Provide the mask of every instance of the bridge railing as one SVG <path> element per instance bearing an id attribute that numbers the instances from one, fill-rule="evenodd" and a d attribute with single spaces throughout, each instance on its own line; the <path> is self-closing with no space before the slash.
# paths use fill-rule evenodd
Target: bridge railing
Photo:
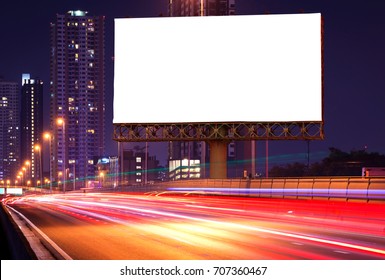
<path id="1" fill-rule="evenodd" d="M 312 199 L 352 200 L 379 201 L 385 202 L 385 177 L 371 177 L 367 178 L 363 177 L 310 177 L 308 178 L 267 178 L 245 179 L 205 179 L 185 180 L 165 182 L 160 184 L 167 190 L 172 191 L 196 192 L 215 193 L 277 198 L 290 198 L 299 199 L 303 198 Z"/>

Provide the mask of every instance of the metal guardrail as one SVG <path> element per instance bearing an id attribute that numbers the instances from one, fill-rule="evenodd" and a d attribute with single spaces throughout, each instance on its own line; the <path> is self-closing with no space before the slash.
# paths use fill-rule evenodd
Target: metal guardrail
<path id="1" fill-rule="evenodd" d="M 158 182 L 154 184 L 140 185 L 121 185 L 114 187 L 92 188 L 82 188 L 75 191 L 77 192 L 135 192 L 139 193 L 154 192 L 172 192 L 195 193 L 248 196 L 270 198 L 313 199 L 346 200 L 352 200 L 385 202 L 385 177 L 330 177 L 280 178 L 261 178 L 245 179 L 241 178 L 231 179 L 199 179 Z M 42 192 L 48 193 L 49 189 Z"/>
<path id="2" fill-rule="evenodd" d="M 300 198 L 323 199 L 356 200 L 375 201 L 380 201 L 385 202 L 385 177 L 316 177 L 312 178 L 268 178 L 246 179 L 203 179 L 166 182 L 161 184 L 168 190 L 173 191 L 196 192 L 215 193 L 273 198 L 287 198 L 302 199 Z"/>

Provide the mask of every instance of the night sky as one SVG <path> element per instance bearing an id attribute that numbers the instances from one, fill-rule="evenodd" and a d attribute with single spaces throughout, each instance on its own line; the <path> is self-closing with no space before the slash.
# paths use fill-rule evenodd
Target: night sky
<path id="1" fill-rule="evenodd" d="M 291 1 L 279 0 L 236 0 L 236 14 L 247 15 L 258 14 L 307 13 L 320 12 L 324 19 L 324 106 L 325 140 L 310 142 L 311 161 L 318 160 L 327 155 L 329 147 L 335 147 L 345 151 L 358 150 L 366 148 L 369 152 L 385 153 L 385 1 L 379 0 L 360 1 L 332 0 L 295 0 Z M 33 77 L 40 77 L 45 83 L 45 128 L 48 129 L 49 117 L 49 62 L 50 22 L 54 22 L 56 13 L 63 14 L 70 10 L 86 10 L 91 15 L 106 15 L 106 99 L 107 155 L 116 155 L 116 144 L 111 140 L 112 136 L 113 61 L 113 18 L 118 17 L 147 17 L 167 15 L 167 0 L 124 0 L 94 1 L 86 0 L 24 1 L 14 0 L 12 1 L 2 1 L 0 21 L 1 42 L 0 47 L 0 75 L 7 80 L 21 82 L 21 73 L 31 73 Z M 269 141 L 269 156 L 272 156 L 272 163 L 280 164 L 293 161 L 306 161 L 307 144 L 303 141 Z M 150 154 L 156 154 L 163 162 L 167 151 L 166 143 L 151 145 Z M 257 143 L 257 156 L 263 157 L 265 153 L 265 142 Z"/>

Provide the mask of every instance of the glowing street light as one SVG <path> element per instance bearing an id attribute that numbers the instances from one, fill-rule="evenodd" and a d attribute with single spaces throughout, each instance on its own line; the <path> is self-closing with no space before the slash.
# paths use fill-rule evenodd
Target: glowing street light
<path id="1" fill-rule="evenodd" d="M 17 176 L 18 181 L 22 184 L 24 177 L 24 175 L 22 171 L 19 171 L 18 175 Z"/>
<path id="2" fill-rule="evenodd" d="M 25 164 L 27 167 L 28 172 L 27 172 L 26 177 L 27 181 L 29 179 L 31 175 L 30 176 L 31 167 L 31 163 L 28 159 L 27 161 L 26 159 Z"/>
<path id="3" fill-rule="evenodd" d="M 52 153 L 51 149 L 52 139 L 52 135 L 50 133 L 46 132 L 45 134 L 44 132 L 44 139 L 49 140 L 49 169 L 50 175 L 49 179 L 50 183 L 50 193 L 52 193 L 52 169 L 51 171 L 52 165 Z"/>
<path id="4" fill-rule="evenodd" d="M 62 127 L 62 144 L 64 149 L 63 154 L 63 163 L 62 170 L 63 168 L 63 173 L 62 173 L 64 177 L 63 180 L 63 192 L 65 192 L 66 188 L 66 162 L 65 153 L 66 155 L 65 147 L 66 143 L 65 142 L 65 122 L 63 118 L 58 118 L 57 120 L 57 124 Z"/>
<path id="5" fill-rule="evenodd" d="M 40 145 L 35 145 L 35 151 L 38 151 L 39 153 L 39 165 L 40 173 L 39 178 L 40 178 L 38 185 L 40 182 L 41 193 L 42 191 L 42 185 L 43 181 L 42 176 L 43 178 L 42 173 L 42 160 L 41 149 Z"/>
<path id="6" fill-rule="evenodd" d="M 104 174 L 101 170 L 99 173 L 99 181 L 100 187 L 103 187 L 104 179 Z"/>

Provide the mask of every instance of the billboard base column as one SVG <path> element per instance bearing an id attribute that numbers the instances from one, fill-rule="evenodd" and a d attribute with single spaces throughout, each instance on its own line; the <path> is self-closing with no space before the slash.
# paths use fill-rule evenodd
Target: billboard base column
<path id="1" fill-rule="evenodd" d="M 226 179 L 227 177 L 227 149 L 228 145 L 227 141 L 219 140 L 216 140 L 212 141 L 208 141 L 210 152 L 210 179 Z"/>

